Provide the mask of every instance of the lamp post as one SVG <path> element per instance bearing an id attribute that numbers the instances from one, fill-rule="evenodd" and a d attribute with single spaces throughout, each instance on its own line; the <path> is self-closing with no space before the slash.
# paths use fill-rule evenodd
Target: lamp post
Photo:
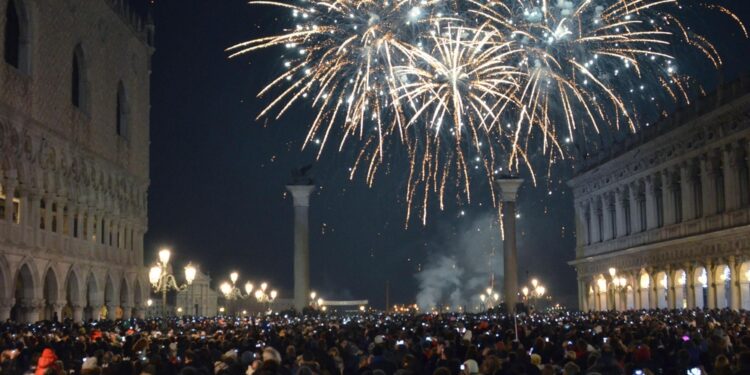
<path id="1" fill-rule="evenodd" d="M 244 289 L 245 293 L 243 294 L 242 290 L 236 287 L 239 276 L 238 272 L 230 272 L 230 282 L 225 282 L 220 285 L 220 291 L 228 302 L 232 303 L 237 300 L 248 298 L 251 294 L 254 288 L 253 284 L 249 281 L 244 284 Z"/>
<path id="2" fill-rule="evenodd" d="M 479 298 L 482 304 L 481 308 L 484 310 L 488 310 L 490 305 L 495 306 L 499 301 L 500 295 L 496 292 L 490 287 L 485 290 L 485 293 L 480 294 Z"/>
<path id="3" fill-rule="evenodd" d="M 533 279 L 529 282 L 531 283 L 531 288 L 524 286 L 521 290 L 525 302 L 535 308 L 533 301 L 534 302 L 538 299 L 543 298 L 547 291 L 545 286 L 539 283 L 538 279 Z M 530 299 L 532 303 L 529 303 Z"/>
<path id="4" fill-rule="evenodd" d="M 270 310 L 271 305 L 276 298 L 278 294 L 277 290 L 272 290 L 269 292 L 267 292 L 268 288 L 268 283 L 263 282 L 258 290 L 255 291 L 255 297 L 258 302 L 262 304 L 266 304 L 267 309 Z"/>
<path id="5" fill-rule="evenodd" d="M 184 269 L 185 279 L 188 284 L 178 285 L 175 276 L 169 272 L 169 262 L 172 252 L 168 249 L 161 249 L 158 254 L 158 262 L 149 270 L 149 280 L 156 293 L 161 293 L 162 297 L 162 314 L 166 317 L 167 293 L 169 290 L 182 291 L 192 284 L 198 270 L 189 263 Z"/>

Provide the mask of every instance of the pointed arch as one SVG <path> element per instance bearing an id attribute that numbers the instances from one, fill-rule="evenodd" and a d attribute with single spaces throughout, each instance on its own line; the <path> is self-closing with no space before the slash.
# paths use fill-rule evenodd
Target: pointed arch
<path id="1" fill-rule="evenodd" d="M 54 305 L 56 304 L 59 298 L 58 292 L 59 284 L 55 270 L 50 265 L 47 269 L 42 280 L 42 294 L 44 301 L 44 307 L 42 313 L 42 320 L 50 320 L 54 317 L 55 309 Z"/>
<path id="2" fill-rule="evenodd" d="M 88 113 L 89 106 L 88 69 L 87 63 L 83 49 L 80 43 L 75 46 L 73 53 L 71 68 L 71 104 L 83 112 Z"/>
<path id="3" fill-rule="evenodd" d="M 16 321 L 21 322 L 35 322 L 39 317 L 32 314 L 28 314 L 29 310 L 25 307 L 33 303 L 37 292 L 36 289 L 34 273 L 33 269 L 28 262 L 23 262 L 17 271 L 14 278 L 14 290 L 15 304 L 11 311 L 11 318 Z"/>
<path id="4" fill-rule="evenodd" d="M 80 279 L 77 273 L 73 267 L 71 267 L 66 277 L 65 286 L 65 294 L 66 306 L 63 311 L 64 311 L 63 316 L 59 317 L 62 319 L 82 319 L 80 315 L 76 317 L 73 313 L 74 309 L 83 307 L 82 303 L 80 289 L 81 291 L 80 283 Z"/>
<path id="5" fill-rule="evenodd" d="M 95 275 L 90 271 L 86 281 L 86 305 L 84 311 L 84 317 L 86 320 L 98 318 L 98 309 L 101 308 L 103 300 L 103 294 L 99 287 Z"/>
<path id="6" fill-rule="evenodd" d="M 24 0 L 8 0 L 5 12 L 5 27 L 4 56 L 5 62 L 22 72 L 28 74 L 30 73 L 30 32 L 29 11 Z"/>

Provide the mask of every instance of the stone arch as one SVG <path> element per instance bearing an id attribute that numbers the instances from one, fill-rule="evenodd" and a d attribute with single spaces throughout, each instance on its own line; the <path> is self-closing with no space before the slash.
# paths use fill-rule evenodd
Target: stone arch
<path id="1" fill-rule="evenodd" d="M 73 319 L 78 321 L 83 319 L 82 313 L 83 305 L 81 300 L 80 285 L 80 279 L 77 273 L 73 267 L 71 267 L 66 278 L 65 285 L 65 299 L 66 303 L 62 314 L 61 319 Z"/>
<path id="2" fill-rule="evenodd" d="M 99 285 L 94 274 L 90 272 L 86 281 L 86 304 L 84 310 L 84 320 L 98 319 L 98 313 L 103 303 L 103 294 L 99 287 Z"/>
<path id="3" fill-rule="evenodd" d="M 11 318 L 16 321 L 21 322 L 36 322 L 39 318 L 36 306 L 36 294 L 37 294 L 33 269 L 28 262 L 23 262 L 17 271 L 14 278 L 14 290 L 15 304 L 11 311 Z"/>
<path id="4" fill-rule="evenodd" d="M 685 309 L 688 305 L 688 292 L 687 274 L 685 270 L 681 269 L 676 269 L 672 274 L 670 280 L 674 287 L 674 291 L 675 307 Z"/>
<path id="5" fill-rule="evenodd" d="M 695 308 L 704 308 L 708 306 L 708 295 L 707 291 L 708 283 L 708 278 L 707 269 L 702 266 L 697 266 L 693 271 L 691 276 L 693 279 L 693 283 L 694 285 L 693 290 L 695 301 Z"/>
<path id="6" fill-rule="evenodd" d="M 725 264 L 720 264 L 715 267 L 713 271 L 714 278 L 713 279 L 715 288 L 716 308 L 728 308 L 732 306 L 732 302 L 731 283 L 734 276 L 730 267 Z"/>
<path id="7" fill-rule="evenodd" d="M 650 300 L 650 291 L 652 284 L 652 279 L 648 272 L 642 269 L 638 277 L 638 287 L 640 303 L 641 309 L 649 309 L 654 307 Z"/>
<path id="8" fill-rule="evenodd" d="M 41 320 L 53 320 L 57 312 L 56 307 L 59 297 L 59 282 L 55 271 L 51 266 L 48 267 L 42 282 L 42 296 L 44 301 L 44 305 L 41 314 Z M 59 320 L 60 316 L 55 317 Z"/>
<path id="9" fill-rule="evenodd" d="M 669 296 L 668 290 L 671 286 L 667 273 L 663 271 L 660 271 L 656 273 L 654 281 L 656 281 L 654 285 L 656 292 L 656 300 L 654 304 L 653 308 L 663 309 L 667 309 L 669 306 L 668 298 Z"/>
<path id="10" fill-rule="evenodd" d="M 740 308 L 746 310 L 750 310 L 750 261 L 744 261 L 738 268 L 738 273 L 737 277 L 740 281 Z"/>

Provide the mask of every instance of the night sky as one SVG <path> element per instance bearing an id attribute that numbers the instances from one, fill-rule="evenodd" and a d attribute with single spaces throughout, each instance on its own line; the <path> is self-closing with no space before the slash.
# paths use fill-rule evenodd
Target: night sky
<path id="1" fill-rule="evenodd" d="M 316 150 L 299 151 L 312 114 L 299 106 L 292 114 L 274 122 L 254 121 L 264 102 L 254 98 L 260 87 L 283 68 L 278 54 L 269 50 L 229 61 L 223 49 L 238 42 L 279 31 L 283 23 L 279 12 L 263 12 L 241 0 L 156 0 L 152 6 L 156 24 L 156 40 L 151 87 L 151 187 L 149 197 L 149 231 L 146 237 L 146 263 L 154 262 L 156 250 L 165 245 L 173 249 L 178 266 L 191 261 L 210 274 L 217 286 L 233 270 L 240 271 L 240 280 L 267 281 L 286 298 L 292 297 L 293 211 L 291 199 L 283 186 L 290 182 L 292 169 L 313 162 Z M 406 208 L 402 199 L 406 175 L 401 163 L 393 162 L 389 172 L 368 189 L 363 177 L 348 181 L 348 169 L 354 157 L 350 150 L 341 153 L 329 152 L 314 166 L 312 175 L 321 187 L 310 200 L 311 287 L 327 299 L 368 299 L 378 308 L 385 304 L 385 284 L 390 281 L 391 303 L 413 303 L 420 287 L 417 275 L 448 257 L 464 271 L 463 279 L 472 284 L 465 293 L 480 293 L 488 282 L 491 263 L 499 274 L 502 247 L 493 218 L 496 213 L 486 194 L 473 200 L 470 206 L 448 198 L 446 211 L 431 210 L 426 227 L 414 219 L 406 230 L 404 224 Z M 574 258 L 573 196 L 563 182 L 572 175 L 572 162 L 557 163 L 548 180 L 542 172 L 537 187 L 525 183 L 519 197 L 519 274 L 523 285 L 532 275 L 540 278 L 557 301 L 575 305 L 575 271 L 565 263 Z M 730 78 L 743 68 L 742 55 L 750 50 L 748 43 L 736 37 L 723 45 Z M 729 0 L 724 2 L 749 20 L 750 7 L 745 0 Z M 498 255 L 490 261 L 493 248 Z"/>

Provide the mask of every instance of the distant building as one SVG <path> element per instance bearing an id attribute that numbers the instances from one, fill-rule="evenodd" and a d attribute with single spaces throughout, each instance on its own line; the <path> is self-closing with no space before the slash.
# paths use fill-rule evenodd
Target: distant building
<path id="1" fill-rule="evenodd" d="M 704 307 L 715 308 L 750 309 L 750 177 L 748 160 L 750 152 L 750 79 L 745 78 L 721 88 L 714 94 L 696 101 L 689 107 L 632 137 L 623 145 L 584 161 L 583 171 L 569 182 L 574 192 L 577 237 L 576 258 L 572 263 L 578 274 L 579 308 L 586 310 Z"/>
<path id="2" fill-rule="evenodd" d="M 218 312 L 218 300 L 219 296 L 218 292 L 210 288 L 211 278 L 202 272 L 198 271 L 195 279 L 192 284 L 188 286 L 186 290 L 179 292 L 176 297 L 176 315 L 206 316 L 210 317 L 215 316 Z"/>
<path id="3" fill-rule="evenodd" d="M 0 231 L 0 320 L 11 318 L 21 321 L 70 317 L 80 320 L 86 318 L 143 316 L 149 287 L 146 271 L 143 267 L 143 237 L 147 230 L 147 190 L 149 186 L 149 155 L 150 67 L 152 52 L 153 27 L 131 13 L 121 0 L 68 0 L 64 1 L 0 0 L 0 39 L 4 40 L 0 52 Z"/>

